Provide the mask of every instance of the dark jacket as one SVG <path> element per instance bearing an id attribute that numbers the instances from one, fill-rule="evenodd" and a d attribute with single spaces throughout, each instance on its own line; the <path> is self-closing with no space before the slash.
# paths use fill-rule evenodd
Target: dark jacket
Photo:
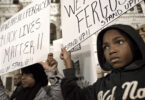
<path id="1" fill-rule="evenodd" d="M 68 69 L 64 70 L 65 77 L 62 81 L 62 82 L 61 86 L 63 95 L 65 100 L 145 100 L 145 77 L 144 79 L 145 71 L 145 45 L 143 41 L 138 32 L 131 27 L 127 25 L 116 24 L 118 25 L 113 25 L 109 27 L 106 28 L 99 33 L 97 40 L 97 50 L 99 63 L 102 68 L 102 69 L 106 70 L 111 71 L 111 73 L 104 77 L 99 79 L 92 85 L 88 87 L 81 89 L 76 83 L 76 78 L 74 73 L 75 73 L 73 69 Z M 139 58 L 135 60 L 130 64 L 129 65 L 119 69 L 114 69 L 110 66 L 109 68 L 107 64 L 103 53 L 102 44 L 102 39 L 105 32 L 110 29 L 117 29 L 127 33 L 127 36 L 133 40 L 136 45 L 136 48 L 138 48 L 138 53 L 137 51 L 135 55 Z"/>
<path id="2" fill-rule="evenodd" d="M 16 97 L 16 100 L 48 100 L 48 97 L 45 90 L 44 91 L 43 87 L 47 86 L 48 82 L 48 79 L 46 74 L 44 70 L 42 65 L 38 63 L 34 63 L 36 64 L 30 65 L 27 67 L 25 67 L 21 69 L 22 73 L 22 75 L 30 75 L 30 74 L 32 75 L 34 80 L 35 80 L 35 84 L 32 86 L 28 85 L 27 87 L 23 87 L 23 89 L 21 89 L 21 92 L 20 90 Z M 26 80 L 27 82 L 27 78 L 26 78 L 22 76 L 22 83 Z"/>
<path id="3" fill-rule="evenodd" d="M 18 84 L 16 88 L 12 94 L 10 98 L 10 100 L 14 100 L 14 97 L 15 99 L 17 95 L 21 90 L 22 89 L 21 82 L 19 83 Z"/>

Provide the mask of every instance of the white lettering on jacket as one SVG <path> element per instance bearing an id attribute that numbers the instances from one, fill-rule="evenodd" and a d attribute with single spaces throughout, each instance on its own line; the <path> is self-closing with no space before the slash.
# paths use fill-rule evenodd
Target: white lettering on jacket
<path id="1" fill-rule="evenodd" d="M 122 100 L 127 100 L 128 96 L 130 99 L 135 99 L 139 98 L 140 99 L 145 98 L 145 88 L 138 88 L 137 90 L 138 85 L 138 81 L 134 81 L 130 82 L 126 82 L 122 85 L 122 89 L 124 89 L 124 94 L 123 92 Z M 112 93 L 110 92 L 111 90 L 107 90 L 104 94 L 103 91 L 100 91 L 98 94 L 98 100 L 115 100 L 114 94 L 117 88 L 117 86 L 114 86 L 112 89 Z"/>
<path id="2" fill-rule="evenodd" d="M 110 95 L 110 90 L 107 90 L 104 94 L 103 96 L 103 91 L 100 91 L 98 94 L 98 100 L 111 100 L 115 100 L 114 95 L 115 91 L 117 87 L 118 86 L 114 86 L 112 90 L 112 91 L 111 95 L 108 96 L 109 93 Z M 107 99 L 105 99 L 105 98 L 106 98 Z"/>
<path id="3" fill-rule="evenodd" d="M 122 85 L 122 89 L 123 87 L 125 89 L 122 99 L 125 99 L 126 100 L 129 95 L 130 99 L 135 99 L 139 98 L 140 99 L 145 98 L 145 88 L 141 88 L 137 89 L 138 83 L 137 81 L 133 81 L 131 82 L 127 82 Z M 136 91 L 136 96 L 135 94 Z M 129 92 L 130 90 L 130 94 Z"/>

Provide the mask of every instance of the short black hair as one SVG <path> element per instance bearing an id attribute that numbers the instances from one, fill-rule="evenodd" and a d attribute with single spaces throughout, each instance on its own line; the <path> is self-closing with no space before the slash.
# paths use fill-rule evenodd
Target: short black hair
<path id="1" fill-rule="evenodd" d="M 38 63 L 31 65 L 27 67 L 21 69 L 23 75 L 24 74 L 30 74 L 30 72 L 33 76 L 36 82 L 37 83 L 38 83 L 42 86 L 46 86 L 48 83 L 48 79 L 46 74 L 44 70 L 42 65 Z"/>

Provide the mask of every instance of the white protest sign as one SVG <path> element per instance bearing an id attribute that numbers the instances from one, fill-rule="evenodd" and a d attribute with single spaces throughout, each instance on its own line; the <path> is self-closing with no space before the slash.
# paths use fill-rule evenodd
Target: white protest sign
<path id="1" fill-rule="evenodd" d="M 93 43 L 96 42 L 96 38 L 92 37 L 88 39 L 85 42 L 81 43 L 81 50 L 76 51 L 72 53 L 71 52 L 71 57 L 74 63 L 73 66 L 74 67 L 76 71 L 76 75 L 79 79 L 81 76 L 83 80 L 88 82 L 92 84 L 93 83 L 96 81 L 97 77 L 96 69 L 97 59 L 95 59 L 96 54 L 95 54 L 94 50 L 95 52 L 94 48 L 96 48 L 95 44 Z"/>
<path id="2" fill-rule="evenodd" d="M 0 75 L 24 67 L 37 62 L 40 61 L 46 60 L 48 52 L 49 52 L 49 23 L 50 25 L 49 20 L 50 5 L 49 0 L 37 0 L 19 12 L 3 24 L 0 28 L 0 56 L 1 54 L 0 61 Z"/>
<path id="3" fill-rule="evenodd" d="M 80 43 L 105 26 L 112 21 L 120 16 L 128 10 L 134 6 L 142 1 L 143 0 L 62 0 L 61 6 L 62 18 L 62 24 L 63 42 L 67 50 L 70 50 L 78 44 Z"/>

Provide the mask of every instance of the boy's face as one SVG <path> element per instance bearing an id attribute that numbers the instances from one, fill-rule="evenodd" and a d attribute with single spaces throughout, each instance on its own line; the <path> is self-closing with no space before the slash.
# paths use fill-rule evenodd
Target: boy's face
<path id="1" fill-rule="evenodd" d="M 132 53 L 130 41 L 126 36 L 122 35 L 120 31 L 113 29 L 106 31 L 105 35 L 104 33 L 103 41 L 103 45 L 104 55 L 106 59 L 107 63 L 111 64 L 112 67 L 116 69 L 119 68 L 123 67 L 129 64 L 133 59 L 133 55 Z"/>

